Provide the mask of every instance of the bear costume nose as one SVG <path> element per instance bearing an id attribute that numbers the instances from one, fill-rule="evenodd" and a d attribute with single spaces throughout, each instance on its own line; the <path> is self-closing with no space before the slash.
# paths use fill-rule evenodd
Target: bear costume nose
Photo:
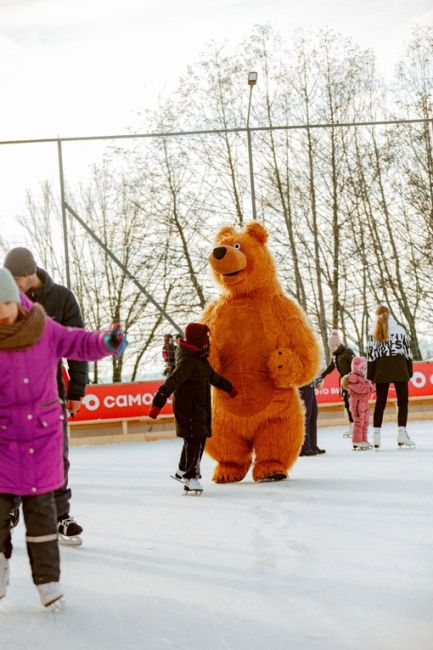
<path id="1" fill-rule="evenodd" d="M 227 251 L 226 247 L 218 247 L 213 249 L 213 256 L 218 260 L 219 260 L 223 259 L 226 254 Z"/>

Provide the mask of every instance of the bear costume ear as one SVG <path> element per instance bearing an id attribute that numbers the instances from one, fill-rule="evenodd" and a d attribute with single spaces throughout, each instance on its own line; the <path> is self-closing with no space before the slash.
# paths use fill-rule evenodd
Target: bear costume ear
<path id="1" fill-rule="evenodd" d="M 218 241 L 227 236 L 230 236 L 235 234 L 236 232 L 235 228 L 232 226 L 223 226 L 218 232 L 215 239 Z"/>
<path id="2" fill-rule="evenodd" d="M 245 232 L 249 235 L 255 239 L 260 243 L 263 244 L 267 241 L 268 237 L 268 232 L 263 225 L 256 221 L 251 221 L 246 227 Z"/>

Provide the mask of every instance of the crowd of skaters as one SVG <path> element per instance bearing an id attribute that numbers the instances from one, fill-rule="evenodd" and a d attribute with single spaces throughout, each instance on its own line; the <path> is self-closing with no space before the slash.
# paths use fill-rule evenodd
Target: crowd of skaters
<path id="1" fill-rule="evenodd" d="M 82 526 L 74 520 L 70 511 L 71 491 L 68 484 L 69 458 L 67 416 L 78 413 L 87 381 L 87 361 L 94 361 L 111 354 L 120 355 L 128 342 L 119 327 L 93 332 L 85 331 L 79 306 L 72 292 L 64 286 L 54 283 L 46 271 L 38 267 L 30 250 L 21 247 L 10 250 L 0 271 L 0 460 L 0 599 L 6 594 L 9 576 L 9 560 L 12 554 L 12 531 L 18 521 L 21 504 L 26 531 L 26 541 L 32 575 L 43 605 L 50 606 L 62 597 L 58 537 L 75 538 L 83 532 Z M 368 449 L 369 397 L 376 390 L 373 437 L 374 448 L 381 447 L 380 431 L 390 383 L 395 385 L 398 403 L 398 424 L 397 441 L 399 445 L 414 446 L 406 431 L 408 411 L 408 382 L 413 372 L 409 340 L 403 327 L 394 321 L 387 307 L 379 306 L 376 313 L 376 321 L 367 346 L 367 358 L 358 356 L 342 342 L 337 332 L 333 331 L 329 339 L 332 361 L 314 381 L 299 390 L 305 405 L 305 437 L 301 455 L 308 456 L 324 454 L 317 444 L 317 425 L 318 411 L 316 390 L 326 376 L 336 368 L 340 376 L 343 399 L 349 422 L 348 433 L 355 449 Z M 210 385 L 226 392 L 235 399 L 238 392 L 228 379 L 218 374 L 208 362 L 212 334 L 206 324 L 190 323 L 185 329 L 184 336 L 165 334 L 162 354 L 166 379 L 155 395 L 149 415 L 155 419 L 171 394 L 175 393 L 177 405 L 175 416 L 177 433 L 184 440 L 179 465 L 173 476 L 188 490 L 202 491 L 200 464 L 207 438 L 211 435 L 211 410 Z M 62 378 L 61 361 L 64 357 L 68 362 L 70 379 L 66 390 Z M 188 406 L 193 401 L 195 405 L 193 418 Z"/>
<path id="2" fill-rule="evenodd" d="M 337 331 L 333 330 L 328 340 L 329 349 L 332 356 L 330 363 L 312 383 L 299 389 L 306 408 L 305 425 L 305 437 L 301 455 L 311 456 L 325 452 L 317 447 L 317 426 L 318 410 L 316 396 L 316 387 L 321 387 L 324 378 L 336 369 L 339 375 L 342 397 L 347 414 L 349 427 L 343 435 L 352 440 L 354 450 L 380 449 L 381 443 L 381 430 L 390 384 L 394 385 L 397 398 L 397 446 L 415 447 L 407 432 L 409 381 L 413 374 L 413 365 L 410 341 L 404 327 L 396 322 L 387 306 L 380 305 L 376 308 L 375 319 L 367 344 L 367 357 L 357 356 L 353 350 L 343 343 Z M 376 394 L 373 417 L 372 444 L 368 438 L 370 415 L 369 400 Z"/>

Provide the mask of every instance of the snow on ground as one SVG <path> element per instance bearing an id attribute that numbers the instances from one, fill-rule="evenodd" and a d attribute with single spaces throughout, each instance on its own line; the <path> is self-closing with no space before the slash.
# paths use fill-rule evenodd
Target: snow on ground
<path id="1" fill-rule="evenodd" d="M 80 548 L 62 548 L 62 579 L 65 590 L 65 608 L 58 614 L 42 610 L 30 578 L 21 523 L 14 535 L 15 551 L 11 565 L 11 582 L 7 596 L 0 604 L 0 646 L 8 650 L 136 650 L 278 650 L 427 649 L 433 648 L 433 422 L 422 422 L 409 427 L 418 449 L 397 449 L 394 427 L 385 426 L 381 451 L 353 452 L 341 428 L 319 430 L 320 445 L 329 451 L 325 456 L 300 458 L 287 481 L 275 484 L 254 484 L 250 477 L 239 484 L 219 486 L 209 482 L 213 463 L 208 457 L 203 463 L 205 491 L 203 497 L 182 496 L 182 486 L 168 477 L 176 466 L 181 444 L 179 440 L 123 445 L 72 448 L 73 513 L 85 527 L 85 544 Z"/>

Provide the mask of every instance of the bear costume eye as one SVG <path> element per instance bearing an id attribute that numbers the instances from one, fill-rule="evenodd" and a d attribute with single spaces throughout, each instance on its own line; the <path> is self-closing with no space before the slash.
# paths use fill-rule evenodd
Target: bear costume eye
<path id="1" fill-rule="evenodd" d="M 234 246 L 234 248 L 239 250 L 241 247 L 240 243 L 235 243 Z"/>

